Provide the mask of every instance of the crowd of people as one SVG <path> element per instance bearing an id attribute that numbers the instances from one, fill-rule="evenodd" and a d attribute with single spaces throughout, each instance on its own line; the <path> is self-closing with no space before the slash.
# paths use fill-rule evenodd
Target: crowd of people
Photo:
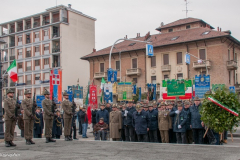
<path id="1" fill-rule="evenodd" d="M 95 105 L 91 112 L 92 127 L 95 140 L 129 141 L 134 142 L 172 143 L 193 144 L 220 144 L 219 134 L 208 128 L 206 132 L 207 125 L 206 127 L 201 120 L 201 116 L 199 112 L 201 107 L 201 101 L 197 96 L 192 100 L 170 100 L 164 101 L 159 99 L 158 102 L 154 101 L 150 102 L 146 100 L 136 102 L 132 101 L 124 102 L 117 104 L 100 104 L 99 109 Z M 13 142 L 15 126 L 17 121 L 18 126 L 21 131 L 21 137 L 25 137 L 27 145 L 36 144 L 32 140 L 32 138 L 42 138 L 43 130 L 45 130 L 46 143 L 54 142 L 62 136 L 62 129 L 64 126 L 64 131 L 65 141 L 71 141 L 77 138 L 76 134 L 77 130 L 76 121 L 78 120 L 79 127 L 78 133 L 84 138 L 88 138 L 87 134 L 88 122 L 88 116 L 86 112 L 86 106 L 80 107 L 78 112 L 76 112 L 76 108 L 73 108 L 74 104 L 68 100 L 69 96 L 66 91 L 63 94 L 64 99 L 62 103 L 63 115 L 60 111 L 52 109 L 52 100 L 50 100 L 50 93 L 46 90 L 44 93 L 45 98 L 42 102 L 43 109 L 38 107 L 35 111 L 35 106 L 31 97 L 31 92 L 27 90 L 24 93 L 26 97 L 22 102 L 16 116 L 16 100 L 13 99 L 14 92 L 11 90 L 7 90 L 7 99 L 4 100 L 4 105 L 5 113 L 4 117 L 5 123 L 5 147 L 16 146 Z M 226 132 L 225 132 L 223 142 L 227 142 Z"/>

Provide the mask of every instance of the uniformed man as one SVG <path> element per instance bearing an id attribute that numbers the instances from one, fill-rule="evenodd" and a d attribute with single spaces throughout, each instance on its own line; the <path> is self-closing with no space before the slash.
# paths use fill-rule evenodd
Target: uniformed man
<path id="1" fill-rule="evenodd" d="M 24 100 L 23 99 L 21 104 L 24 111 L 23 119 L 24 121 L 24 136 L 26 140 L 26 144 L 29 145 L 34 144 L 36 143 L 32 141 L 33 135 L 33 127 L 35 116 L 34 118 L 33 112 L 33 106 L 35 109 L 36 105 L 34 103 L 34 107 L 33 104 L 33 100 L 31 98 L 31 92 L 30 90 L 26 90 L 25 93 L 24 93 L 26 98 Z"/>
<path id="2" fill-rule="evenodd" d="M 34 138 L 42 138 L 42 134 L 44 126 L 43 120 L 43 116 L 41 112 L 40 114 L 40 108 L 41 107 L 37 108 L 35 116 L 34 125 Z"/>
<path id="3" fill-rule="evenodd" d="M 14 132 L 17 119 L 17 117 L 15 117 L 15 110 L 16 100 L 13 99 L 14 91 L 13 91 L 9 89 L 7 91 L 7 97 L 4 101 L 5 117 L 4 115 L 5 123 L 5 146 L 8 147 L 12 146 L 16 146 L 17 145 L 12 142 L 14 137 Z"/>
<path id="4" fill-rule="evenodd" d="M 165 103 L 163 102 L 159 105 L 161 106 L 161 110 L 158 113 L 158 124 L 161 136 L 162 143 L 169 143 L 169 129 L 171 128 L 172 124 L 171 117 L 169 116 L 169 112 L 165 107 Z"/>
<path id="5" fill-rule="evenodd" d="M 144 110 L 144 111 L 148 113 L 148 109 L 149 110 L 147 103 L 146 106 L 145 104 L 143 108 Z"/>
<path id="6" fill-rule="evenodd" d="M 49 99 L 50 95 L 50 94 L 46 89 L 44 92 L 45 99 L 42 102 L 42 104 L 44 112 L 45 129 L 46 144 L 47 143 L 52 142 L 56 142 L 56 140 L 53 140 L 52 137 L 52 133 L 53 123 L 54 113 L 52 111 L 52 100 Z"/>
<path id="7" fill-rule="evenodd" d="M 62 102 L 62 106 L 64 113 L 63 117 L 64 119 L 64 131 L 65 141 L 70 141 L 73 139 L 70 137 L 71 127 L 73 114 L 72 111 L 72 104 L 69 100 L 69 96 L 67 92 L 66 91 L 63 93 L 64 101 Z"/>
<path id="8" fill-rule="evenodd" d="M 113 141 L 119 141 L 121 137 L 122 121 L 122 113 L 119 111 L 117 111 L 117 107 L 115 103 L 112 107 L 112 111 L 110 113 L 110 117 L 109 115 L 110 121 L 109 119 L 110 135 L 110 139 L 111 137 Z"/>
<path id="9" fill-rule="evenodd" d="M 149 114 L 151 121 L 150 120 L 149 134 L 149 138 L 150 142 L 156 142 L 154 143 L 158 142 L 157 132 L 158 128 L 158 112 L 157 110 L 153 108 L 153 104 L 150 104 L 148 105 L 149 109 L 148 114 Z"/>

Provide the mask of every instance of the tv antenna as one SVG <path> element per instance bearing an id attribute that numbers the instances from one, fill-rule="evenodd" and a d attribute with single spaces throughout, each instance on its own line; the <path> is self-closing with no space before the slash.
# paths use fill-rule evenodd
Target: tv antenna
<path id="1" fill-rule="evenodd" d="M 188 10 L 188 4 L 189 4 L 188 0 L 184 0 L 186 3 L 185 2 L 186 8 L 187 9 L 182 11 L 186 11 L 186 19 L 188 16 L 188 11 L 192 11 L 193 10 Z"/>

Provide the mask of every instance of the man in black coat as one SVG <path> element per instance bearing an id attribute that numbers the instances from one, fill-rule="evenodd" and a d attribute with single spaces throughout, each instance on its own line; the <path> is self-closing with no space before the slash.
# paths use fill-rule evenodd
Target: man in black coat
<path id="1" fill-rule="evenodd" d="M 79 124 L 79 132 L 78 130 L 79 135 L 82 135 L 82 127 L 81 120 L 80 116 L 82 112 L 82 108 L 80 107 L 78 112 L 77 113 L 78 120 Z"/>
<path id="2" fill-rule="evenodd" d="M 42 138 L 43 128 L 44 128 L 43 117 L 42 113 L 40 113 L 40 108 L 37 108 L 34 122 L 34 138 Z"/>
<path id="3" fill-rule="evenodd" d="M 70 133 L 70 137 L 72 138 L 72 130 L 73 132 L 73 139 L 78 140 L 78 138 L 76 138 L 76 123 L 77 115 L 76 111 L 72 113 L 74 113 L 72 120 L 72 125 Z"/>
<path id="4" fill-rule="evenodd" d="M 135 140 L 135 136 L 134 132 L 135 132 L 132 122 L 133 114 L 136 110 L 133 106 L 133 101 L 129 101 L 128 104 L 128 108 L 125 110 L 123 115 L 126 120 L 124 122 L 125 131 L 125 135 L 126 141 L 129 141 L 134 142 Z"/>
<path id="5" fill-rule="evenodd" d="M 92 113 L 92 118 L 91 116 L 92 120 L 92 129 L 93 127 L 93 130 L 96 123 L 96 118 L 97 110 L 95 106 L 93 106 L 93 110 L 91 111 Z"/>
<path id="6" fill-rule="evenodd" d="M 88 122 L 88 118 L 86 112 L 86 106 L 83 106 L 82 111 L 80 115 L 82 127 L 82 138 L 88 138 L 87 135 Z"/>

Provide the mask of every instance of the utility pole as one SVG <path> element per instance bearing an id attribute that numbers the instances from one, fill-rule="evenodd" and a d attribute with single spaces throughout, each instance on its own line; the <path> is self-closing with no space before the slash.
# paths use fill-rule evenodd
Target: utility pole
<path id="1" fill-rule="evenodd" d="M 186 8 L 187 9 L 182 11 L 186 11 L 186 18 L 188 18 L 188 11 L 192 11 L 193 10 L 188 10 L 188 6 L 189 2 L 186 0 L 184 0 L 186 3 L 185 2 Z"/>

